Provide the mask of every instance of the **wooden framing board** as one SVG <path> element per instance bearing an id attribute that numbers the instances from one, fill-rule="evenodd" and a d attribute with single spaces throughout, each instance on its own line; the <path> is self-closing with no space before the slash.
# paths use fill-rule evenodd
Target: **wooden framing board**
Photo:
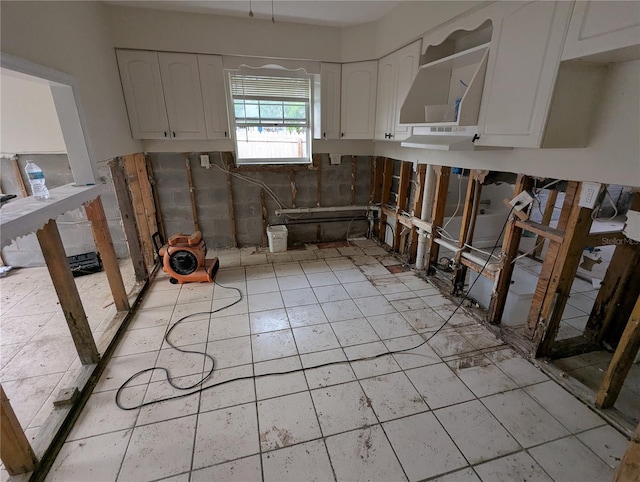
<path id="1" fill-rule="evenodd" d="M 0 457 L 9 475 L 16 475 L 30 472 L 34 470 L 38 461 L 29 442 L 1 385 L 0 386 Z"/>
<path id="2" fill-rule="evenodd" d="M 578 203 L 582 183 L 576 183 L 572 181 L 568 185 L 566 197 L 572 187 L 575 190 L 565 229 L 565 237 L 563 243 L 559 245 L 556 258 L 544 297 L 536 299 L 541 291 L 536 288 L 528 322 L 528 326 L 534 330 L 533 340 L 536 357 L 549 354 L 558 331 L 562 314 L 570 294 L 571 287 L 584 250 L 584 239 L 589 232 L 592 224 L 591 209 L 580 207 Z"/>
<path id="3" fill-rule="evenodd" d="M 427 164 L 420 164 L 417 166 L 414 192 L 412 212 L 412 216 L 416 218 L 421 218 L 422 214 L 422 207 L 426 186 L 425 182 L 426 178 Z M 418 229 L 412 223 L 410 235 L 410 243 L 408 259 L 410 263 L 416 262 L 418 239 Z"/>
<path id="4" fill-rule="evenodd" d="M 156 213 L 156 209 L 154 201 L 154 197 L 149 178 L 146 159 L 144 154 L 140 153 L 134 154 L 136 171 L 142 196 L 142 200 L 145 214 L 150 231 L 151 234 L 158 232 L 158 227 Z"/>
<path id="5" fill-rule="evenodd" d="M 156 232 L 153 225 L 149 225 L 149 218 L 146 214 L 143 194 L 136 164 L 136 159 L 135 155 L 127 155 L 122 157 L 125 172 L 127 179 L 133 205 L 136 221 L 139 231 L 140 239 L 145 262 L 148 272 L 150 272 L 155 263 L 155 249 L 152 238 L 152 234 Z"/>
<path id="6" fill-rule="evenodd" d="M 508 223 L 505 229 L 501 252 L 501 258 L 503 261 L 503 266 L 496 274 L 487 316 L 488 322 L 492 324 L 500 324 L 503 316 L 514 267 L 513 261 L 517 254 L 522 235 L 522 229 L 518 224 L 518 220 L 514 215 Z M 519 174 L 514 187 L 514 197 L 522 192 L 530 189 L 533 185 L 533 181 L 530 177 Z"/>
<path id="7" fill-rule="evenodd" d="M 316 173 L 317 177 L 316 200 L 316 206 L 319 207 L 321 206 L 322 198 L 322 160 L 319 154 L 313 154 L 313 162 L 317 169 Z"/>
<path id="8" fill-rule="evenodd" d="M 519 219 L 515 221 L 517 226 L 526 230 L 532 232 L 538 236 L 536 240 L 541 237 L 549 239 L 557 243 L 562 243 L 564 239 L 564 231 L 557 229 L 538 223 L 528 220 L 523 220 Z"/>
<path id="9" fill-rule="evenodd" d="M 168 239 L 164 224 L 163 218 L 160 206 L 160 201 L 159 194 L 155 180 L 153 168 L 150 157 L 145 155 L 145 160 L 147 175 L 149 182 L 154 202 L 155 216 L 158 233 L 159 231 L 163 239 Z"/>
<path id="10" fill-rule="evenodd" d="M 232 169 L 234 162 L 232 153 L 223 151 L 222 156 L 224 167 L 227 171 L 228 204 L 228 208 L 233 247 L 238 247 L 237 236 L 237 229 L 235 215 L 233 192 L 232 175 L 230 171 Z M 267 246 L 264 239 L 266 236 L 266 226 L 263 234 L 263 245 Z M 263 208 L 266 217 L 266 203 Z"/>
<path id="11" fill-rule="evenodd" d="M 382 175 L 382 181 L 380 203 L 383 208 L 388 202 L 390 197 L 393 178 L 394 160 L 390 158 L 384 158 L 384 165 Z M 384 244 L 386 237 L 386 219 L 387 217 L 381 208 L 379 223 L 379 227 L 378 234 L 380 242 Z"/>
<path id="12" fill-rule="evenodd" d="M 496 280 L 496 272 L 483 267 L 483 265 L 479 265 L 476 263 L 466 258 L 462 257 L 459 263 L 466 267 L 471 269 L 477 273 L 481 273 L 485 277 L 491 280 Z"/>
<path id="13" fill-rule="evenodd" d="M 612 482 L 628 482 L 636 480 L 637 482 L 640 472 L 640 424 L 636 429 L 636 430 L 632 439 L 614 475 Z"/>
<path id="14" fill-rule="evenodd" d="M 439 250 L 439 246 L 434 240 L 440 236 L 436 228 L 443 225 L 451 168 L 446 166 L 433 166 L 436 178 L 435 185 L 434 202 L 432 210 L 432 225 L 431 234 L 429 240 L 428 254 L 425 269 L 428 274 L 433 274 L 438 261 Z"/>
<path id="15" fill-rule="evenodd" d="M 612 407 L 618 396 L 640 347 L 640 297 L 638 297 L 633 310 L 609 366 L 599 390 L 596 400 L 596 406 L 603 409 Z"/>
<path id="16" fill-rule="evenodd" d="M 547 199 L 541 222 L 542 225 L 549 226 L 550 222 L 552 218 L 555 207 L 557 201 L 558 191 L 554 190 L 550 190 Z M 544 247 L 545 238 L 540 235 L 537 235 L 535 245 L 537 246 L 531 254 L 531 257 L 535 258 L 539 258 L 541 254 Z"/>
<path id="17" fill-rule="evenodd" d="M 262 231 L 262 246 L 264 247 L 268 246 L 267 225 L 267 212 L 266 201 L 264 191 L 262 188 L 260 192 L 261 204 L 261 209 Z M 235 240 L 235 232 L 234 234 L 234 240 L 237 248 L 237 243 Z"/>
<path id="18" fill-rule="evenodd" d="M 195 195 L 195 190 L 193 182 L 192 172 L 189 152 L 184 154 L 187 178 L 187 182 L 190 194 L 191 207 L 194 226 L 194 231 L 200 231 L 199 220 L 198 222 L 197 205 Z"/>
<path id="19" fill-rule="evenodd" d="M 100 196 L 85 205 L 85 211 L 90 222 L 97 249 L 102 259 L 104 268 L 117 311 L 128 311 L 130 307 L 127 294 L 122 277 L 117 256 L 113 244 L 102 202 Z"/>
<path id="20" fill-rule="evenodd" d="M 461 220 L 461 224 L 458 242 L 458 248 L 461 250 L 456 253 L 454 257 L 455 268 L 453 278 L 453 283 L 454 293 L 462 292 L 464 289 L 464 280 L 466 276 L 466 266 L 461 263 L 462 253 L 469 250 L 465 246 L 468 237 L 472 241 L 482 189 L 482 184 L 478 181 L 477 176 L 478 172 L 472 169 L 469 174 L 464 206 Z M 477 208 L 475 214 L 473 211 L 474 204 Z"/>
<path id="21" fill-rule="evenodd" d="M 373 160 L 372 177 L 370 195 L 370 204 L 381 204 L 382 192 L 383 166 L 384 165 L 383 158 L 379 157 L 374 157 Z M 372 235 L 379 238 L 380 227 L 380 223 L 374 223 Z M 382 216 L 380 213 L 380 219 Z"/>
<path id="22" fill-rule="evenodd" d="M 148 278 L 148 274 L 145 267 L 145 262 L 141 244 L 139 231 L 131 198 L 131 194 L 127 184 L 123 165 L 121 159 L 117 158 L 112 160 L 108 163 L 121 216 L 125 235 L 129 250 L 129 254 L 134 270 L 136 281 L 141 282 Z"/>
<path id="23" fill-rule="evenodd" d="M 396 251 L 401 252 L 400 242 L 401 238 L 400 219 L 402 212 L 407 210 L 411 174 L 413 167 L 413 163 L 406 161 L 401 161 L 399 185 L 398 190 L 398 201 L 396 207 L 394 227 L 394 238 L 393 249 Z"/>
<path id="24" fill-rule="evenodd" d="M 16 157 L 12 157 L 11 162 L 15 172 L 16 180 L 21 191 L 23 197 L 28 197 L 29 195 L 18 163 L 18 159 Z"/>
<path id="25" fill-rule="evenodd" d="M 56 222 L 52 219 L 36 232 L 37 237 L 49 272 L 78 354 L 83 365 L 95 363 L 99 360 L 99 354 L 70 268 L 65 253 L 63 245 Z"/>

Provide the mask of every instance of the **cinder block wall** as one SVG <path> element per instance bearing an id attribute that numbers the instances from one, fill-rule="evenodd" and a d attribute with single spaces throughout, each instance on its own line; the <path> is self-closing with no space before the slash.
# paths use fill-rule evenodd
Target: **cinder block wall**
<path id="1" fill-rule="evenodd" d="M 80 208 L 58 216 L 57 222 L 67 256 L 71 256 L 97 250 L 84 208 Z M 48 190 L 73 182 L 73 178 L 67 156 L 63 154 L 23 154 L 18 157 L 20 172 L 30 195 L 31 191 L 24 169 L 27 160 L 31 159 L 43 170 Z M 99 174 L 106 184 L 103 191 L 102 200 L 116 252 L 119 258 L 128 258 L 128 248 L 123 230 L 121 217 L 107 162 L 98 163 Z M 16 240 L 10 245 L 2 249 L 3 258 L 6 264 L 16 267 L 25 267 L 44 266 L 44 260 L 35 233 Z M 0 161 L 0 180 L 3 193 L 16 195 L 22 197 L 15 171 L 10 160 L 3 157 Z"/>
<path id="2" fill-rule="evenodd" d="M 255 183 L 263 183 L 270 188 L 284 208 L 292 207 L 290 171 L 274 172 L 266 168 L 257 172 L 237 172 L 248 180 L 232 176 L 232 191 L 237 233 L 237 240 L 240 247 L 261 246 L 263 237 L 261 198 L 262 187 Z M 199 225 L 209 248 L 214 249 L 232 246 L 231 220 L 229 214 L 229 192 L 226 173 L 215 167 L 208 169 L 200 167 L 199 153 L 190 153 L 189 157 L 191 164 Z M 194 226 L 184 153 L 151 153 L 150 157 L 152 164 L 164 223 L 168 236 L 177 232 L 192 233 Z M 369 225 L 366 221 L 354 220 L 349 227 L 351 219 L 356 213 L 321 213 L 312 215 L 274 216 L 279 204 L 265 191 L 268 224 L 286 224 L 289 232 L 289 246 L 305 243 L 342 240 L 346 238 L 348 227 L 350 238 L 366 234 Z M 321 206 L 342 206 L 351 204 L 351 179 L 352 169 L 351 156 L 344 156 L 340 165 L 330 165 L 328 155 L 321 155 Z M 295 171 L 295 207 L 315 207 L 317 202 L 317 171 L 312 170 Z M 368 204 L 369 200 L 371 172 L 371 156 L 356 157 L 356 175 L 355 204 Z M 212 165 L 223 166 L 221 153 L 213 152 L 209 154 Z M 326 222 L 330 218 L 350 218 L 336 222 Z M 318 224 L 321 228 L 318 238 Z"/>

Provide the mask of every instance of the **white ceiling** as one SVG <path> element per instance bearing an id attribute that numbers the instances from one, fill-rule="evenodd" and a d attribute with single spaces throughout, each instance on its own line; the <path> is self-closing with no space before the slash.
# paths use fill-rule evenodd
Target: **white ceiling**
<path id="1" fill-rule="evenodd" d="M 381 18 L 399 4 L 400 1 L 380 0 L 273 0 L 273 11 L 275 20 L 341 27 L 374 21 Z M 132 0 L 130 1 L 107 1 L 106 3 L 143 8 L 175 11 L 190 12 L 249 17 L 250 0 L 206 1 L 144 1 Z M 271 0 L 251 0 L 251 8 L 255 18 L 271 19 L 272 5 Z"/>

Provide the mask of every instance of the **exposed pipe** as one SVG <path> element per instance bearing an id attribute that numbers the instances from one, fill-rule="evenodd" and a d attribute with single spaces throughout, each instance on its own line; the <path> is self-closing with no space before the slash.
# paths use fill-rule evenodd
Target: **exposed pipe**
<path id="1" fill-rule="evenodd" d="M 431 165 L 427 165 L 424 190 L 422 203 L 421 216 L 421 220 L 426 221 L 431 219 L 431 215 L 435 185 L 435 177 L 433 174 L 433 170 Z M 418 244 L 416 256 L 416 269 L 421 270 L 425 269 L 426 249 L 428 234 L 424 229 L 418 229 Z"/>
<path id="2" fill-rule="evenodd" d="M 376 211 L 380 212 L 381 208 L 379 206 L 367 205 L 350 205 L 346 206 L 339 206 L 317 207 L 302 207 L 298 208 L 276 209 L 275 214 L 276 216 L 280 216 L 284 214 L 304 214 L 326 212 L 363 211 L 361 210 L 370 211 Z"/>

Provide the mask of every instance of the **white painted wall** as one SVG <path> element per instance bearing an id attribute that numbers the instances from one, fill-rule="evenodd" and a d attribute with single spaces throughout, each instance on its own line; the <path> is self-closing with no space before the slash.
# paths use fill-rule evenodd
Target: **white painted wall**
<path id="1" fill-rule="evenodd" d="M 341 28 L 302 24 L 278 21 L 276 15 L 276 23 L 261 19 L 154 10 L 109 5 L 106 6 L 115 47 L 124 48 L 158 50 L 182 52 L 253 56 L 332 61 L 340 61 Z"/>
<path id="2" fill-rule="evenodd" d="M 35 153 L 66 153 L 65 145 L 49 85 L 17 78 L 3 74 L 0 78 L 0 153 L 6 154 Z"/>
<path id="3" fill-rule="evenodd" d="M 375 146 L 376 155 L 431 164 L 511 172 L 581 181 L 591 181 L 640 187 L 640 108 L 640 60 L 613 65 L 607 76 L 599 108 L 596 112 L 588 148 L 574 149 L 523 149 L 464 152 L 447 152 L 400 147 L 396 144 L 377 142 Z"/>
<path id="4" fill-rule="evenodd" d="M 86 127 L 94 160 L 99 161 L 141 150 L 141 143 L 132 139 L 130 132 L 117 66 L 116 59 L 103 5 L 97 2 L 22 2 L 2 1 L 0 44 L 2 52 L 61 71 L 74 77 L 79 87 L 79 93 L 86 121 Z"/>

